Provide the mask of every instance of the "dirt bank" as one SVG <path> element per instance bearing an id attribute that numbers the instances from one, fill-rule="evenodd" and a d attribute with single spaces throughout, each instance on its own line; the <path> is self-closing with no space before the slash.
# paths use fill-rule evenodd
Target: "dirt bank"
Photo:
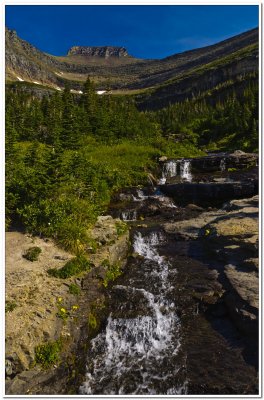
<path id="1" fill-rule="evenodd" d="M 120 271 L 125 263 L 128 250 L 128 232 L 121 232 L 116 230 L 116 221 L 110 217 L 100 217 L 92 233 L 98 245 L 98 251 L 89 257 L 94 266 L 90 271 L 65 279 L 57 278 L 49 275 L 47 271 L 51 268 L 59 269 L 74 256 L 57 247 L 52 240 L 35 237 L 17 232 L 7 232 L 6 237 L 6 377 L 6 394 L 55 394 L 68 393 L 75 378 L 76 360 L 80 354 L 80 346 L 84 345 L 85 337 L 92 334 L 98 328 L 97 315 L 101 313 L 106 306 L 107 288 L 107 280 L 112 278 L 108 271 L 110 266 L 117 265 Z M 56 360 L 45 370 L 42 365 L 36 362 L 36 347 L 57 341 L 60 346 L 60 351 Z M 29 261 L 23 256 L 28 249 L 36 246 L 42 249 L 37 261 Z M 101 266 L 104 260 L 109 262 Z"/>

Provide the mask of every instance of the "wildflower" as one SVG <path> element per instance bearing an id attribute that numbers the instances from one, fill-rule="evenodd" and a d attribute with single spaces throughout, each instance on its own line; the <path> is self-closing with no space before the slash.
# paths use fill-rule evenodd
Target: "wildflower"
<path id="1" fill-rule="evenodd" d="M 77 305 L 73 305 L 72 308 L 72 310 L 76 310 L 80 307 Z"/>
<path id="2" fill-rule="evenodd" d="M 61 303 L 63 299 L 62 297 L 59 297 L 58 300 L 59 303 Z"/>
<path id="3" fill-rule="evenodd" d="M 60 312 L 65 313 L 66 313 L 66 309 L 64 308 L 60 308 Z"/>

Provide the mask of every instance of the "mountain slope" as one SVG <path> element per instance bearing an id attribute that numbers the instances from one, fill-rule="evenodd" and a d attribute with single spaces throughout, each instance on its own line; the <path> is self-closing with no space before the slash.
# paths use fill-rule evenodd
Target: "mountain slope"
<path id="1" fill-rule="evenodd" d="M 62 89 L 67 81 L 73 90 L 80 90 L 88 75 L 95 82 L 97 89 L 111 89 L 112 94 L 138 94 L 137 101 L 142 108 L 159 108 L 172 102 L 181 101 L 222 86 L 227 86 L 248 79 L 257 79 L 258 63 L 258 29 L 254 29 L 221 42 L 214 45 L 181 53 L 159 60 L 147 60 L 137 59 L 128 55 L 126 49 L 106 46 L 101 48 L 77 46 L 70 49 L 66 57 L 58 57 L 43 53 L 27 42 L 19 38 L 14 31 L 6 30 L 6 79 L 10 82 L 19 82 L 23 81 L 45 85 L 53 88 Z"/>

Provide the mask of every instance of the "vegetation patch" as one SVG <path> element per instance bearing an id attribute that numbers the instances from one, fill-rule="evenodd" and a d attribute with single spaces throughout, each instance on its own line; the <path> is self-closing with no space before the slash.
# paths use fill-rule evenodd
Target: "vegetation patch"
<path id="1" fill-rule="evenodd" d="M 60 354 L 62 349 L 62 341 L 63 340 L 59 339 L 56 341 L 52 342 L 48 342 L 44 344 L 40 345 L 35 348 L 35 361 L 36 363 L 41 365 L 44 369 L 47 369 L 59 362 L 60 358 Z"/>
<path id="2" fill-rule="evenodd" d="M 12 312 L 17 306 L 17 304 L 13 301 L 6 301 L 5 304 L 5 310 L 6 314 L 8 312 Z"/>
<path id="3" fill-rule="evenodd" d="M 38 260 L 39 256 L 42 251 L 40 247 L 30 247 L 23 256 L 23 257 L 32 262 Z"/>
<path id="4" fill-rule="evenodd" d="M 74 295 L 78 296 L 81 292 L 81 288 L 78 285 L 74 284 L 70 284 L 69 287 L 69 292 Z"/>
<path id="5" fill-rule="evenodd" d="M 105 278 L 103 281 L 104 288 L 105 287 L 107 287 L 109 283 L 109 282 L 113 281 L 122 274 L 122 272 L 119 264 L 110 264 L 109 260 L 104 260 L 102 264 L 102 265 L 107 267 L 107 270 Z"/>
<path id="6" fill-rule="evenodd" d="M 65 308 L 60 305 L 58 305 L 58 308 L 57 317 L 63 319 L 61 320 L 66 321 L 68 319 L 69 315 L 69 313 L 66 308 Z"/>
<path id="7" fill-rule="evenodd" d="M 66 279 L 76 275 L 79 275 L 80 273 L 89 271 L 91 268 L 91 263 L 89 262 L 85 256 L 82 255 L 77 257 L 73 258 L 66 263 L 63 267 L 59 269 L 53 268 L 48 270 L 48 274 L 57 278 Z"/>
<path id="8" fill-rule="evenodd" d="M 97 328 L 98 324 L 95 314 L 91 312 L 89 312 L 88 317 L 88 325 L 91 329 L 95 330 Z"/>
<path id="9" fill-rule="evenodd" d="M 128 231 L 128 226 L 125 222 L 121 221 L 116 221 L 115 223 L 116 231 L 119 238 L 121 236 Z"/>

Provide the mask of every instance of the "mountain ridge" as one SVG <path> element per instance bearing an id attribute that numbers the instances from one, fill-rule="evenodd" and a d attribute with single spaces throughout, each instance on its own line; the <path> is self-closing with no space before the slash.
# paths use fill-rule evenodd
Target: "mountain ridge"
<path id="1" fill-rule="evenodd" d="M 192 96 L 192 90 L 186 90 L 186 85 L 191 86 L 196 96 L 201 91 L 208 90 L 226 81 L 237 80 L 239 76 L 258 72 L 258 27 L 212 45 L 179 53 L 160 59 L 148 60 L 131 57 L 124 47 L 108 46 L 72 46 L 67 55 L 60 57 L 47 54 L 42 52 L 27 42 L 19 38 L 15 32 L 6 28 L 6 81 L 11 82 L 18 82 L 22 85 L 27 82 L 46 86 L 54 90 L 63 90 L 67 82 L 73 91 L 79 92 L 88 75 L 95 84 L 98 91 L 107 89 L 115 94 L 136 95 L 136 99 L 145 108 L 155 101 L 158 108 L 171 102 L 181 101 Z"/>

